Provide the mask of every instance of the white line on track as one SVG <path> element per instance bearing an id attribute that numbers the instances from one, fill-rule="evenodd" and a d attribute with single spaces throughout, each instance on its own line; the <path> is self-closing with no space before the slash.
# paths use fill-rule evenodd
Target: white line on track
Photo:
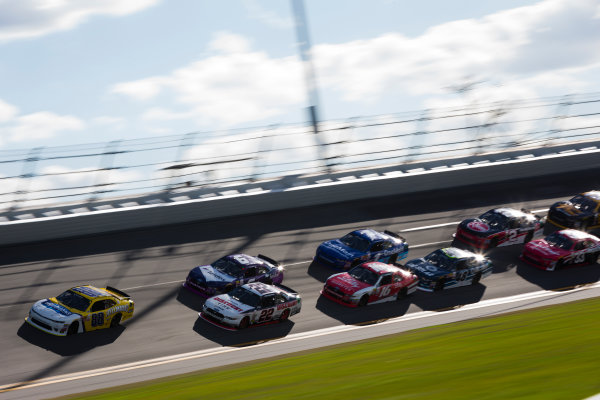
<path id="1" fill-rule="evenodd" d="M 97 376 L 106 375 L 189 360 L 203 358 L 248 349 L 244 347 L 234 347 L 224 348 L 221 347 L 157 358 L 75 373 L 54 376 L 37 380 L 21 382 L 0 386 L 0 393 L 5 392 L 89 378 Z M 562 291 L 539 291 L 507 297 L 485 300 L 476 303 L 465 305 L 460 308 L 444 311 L 444 313 L 459 313 L 471 310 L 535 299 L 564 295 Z M 254 345 L 253 348 L 290 342 L 348 331 L 372 328 L 374 325 L 361 326 L 351 325 L 343 325 L 290 335 L 286 337 Z M 398 323 L 440 315 L 440 311 L 422 311 L 380 322 L 376 326 Z M 600 288 L 600 282 L 572 289 L 569 293 L 596 288 Z"/>

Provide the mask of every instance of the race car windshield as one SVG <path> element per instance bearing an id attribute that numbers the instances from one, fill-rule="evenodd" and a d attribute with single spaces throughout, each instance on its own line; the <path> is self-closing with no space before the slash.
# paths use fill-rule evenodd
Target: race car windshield
<path id="1" fill-rule="evenodd" d="M 242 287 L 238 287 L 234 289 L 229 293 L 230 297 L 242 303 L 253 307 L 257 307 L 260 303 L 261 299 L 259 295 Z"/>
<path id="2" fill-rule="evenodd" d="M 508 218 L 505 216 L 501 214 L 491 211 L 489 211 L 478 217 L 492 227 L 495 228 L 500 228 L 506 225 Z"/>
<path id="3" fill-rule="evenodd" d="M 349 233 L 340 239 L 343 244 L 355 250 L 362 252 L 367 252 L 370 245 L 369 241 L 353 233 Z"/>
<path id="4" fill-rule="evenodd" d="M 568 250 L 572 247 L 573 243 L 572 242 L 569 238 L 562 235 L 557 232 L 555 232 L 544 239 L 552 246 L 555 247 L 562 249 Z"/>
<path id="5" fill-rule="evenodd" d="M 91 301 L 90 300 L 71 290 L 67 290 L 55 298 L 59 301 L 59 302 L 68 307 L 81 311 L 85 311 L 89 306 Z"/>
<path id="6" fill-rule="evenodd" d="M 243 270 L 241 266 L 235 262 L 229 259 L 222 258 L 212 263 L 212 267 L 221 272 L 230 276 L 235 277 L 241 277 L 243 273 Z"/>
<path id="7" fill-rule="evenodd" d="M 581 195 L 577 195 L 570 200 L 573 205 L 578 209 L 582 211 L 590 212 L 594 210 L 596 205 L 593 201 L 588 198 Z"/>
<path id="8" fill-rule="evenodd" d="M 348 271 L 349 275 L 361 282 L 371 285 L 375 285 L 378 279 L 378 275 L 372 271 L 366 268 L 360 267 L 362 266 L 358 266 Z"/>
<path id="9" fill-rule="evenodd" d="M 454 270 L 455 259 L 449 257 L 440 249 L 424 257 L 426 261 L 431 264 L 447 270 Z"/>

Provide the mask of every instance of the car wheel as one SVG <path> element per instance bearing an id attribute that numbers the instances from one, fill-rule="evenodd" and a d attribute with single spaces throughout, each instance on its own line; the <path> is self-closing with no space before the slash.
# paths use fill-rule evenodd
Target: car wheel
<path id="1" fill-rule="evenodd" d="M 564 263 L 562 259 L 561 259 L 557 261 L 554 269 L 557 270 L 562 269 L 564 267 Z"/>
<path id="2" fill-rule="evenodd" d="M 288 320 L 290 314 L 290 310 L 288 309 L 287 309 L 283 311 L 279 318 L 280 323 L 281 322 L 284 322 Z"/>
<path id="3" fill-rule="evenodd" d="M 67 335 L 73 335 L 78 333 L 79 324 L 78 321 L 74 321 L 69 327 L 67 331 Z"/>
<path id="4" fill-rule="evenodd" d="M 388 262 L 390 264 L 395 264 L 397 260 L 398 256 L 398 254 L 394 254 L 389 257 Z"/>
<path id="5" fill-rule="evenodd" d="M 527 243 L 531 241 L 533 237 L 533 231 L 530 231 L 526 236 L 524 240 L 524 243 Z"/>
<path id="6" fill-rule="evenodd" d="M 597 263 L 598 259 L 598 253 L 591 253 L 587 255 L 586 260 L 588 264 L 593 264 Z"/>
<path id="7" fill-rule="evenodd" d="M 480 282 L 481 278 L 481 274 L 479 271 L 472 279 L 472 285 L 476 285 Z"/>
<path id="8" fill-rule="evenodd" d="M 367 305 L 368 303 L 368 295 L 363 295 L 359 301 L 358 304 L 359 307 L 363 307 Z"/>
<path id="9" fill-rule="evenodd" d="M 114 328 L 115 327 L 119 326 L 120 322 L 122 317 L 121 314 L 116 314 L 111 320 L 110 327 Z"/>
<path id="10" fill-rule="evenodd" d="M 239 329 L 241 330 L 246 329 L 249 325 L 249 319 L 248 317 L 244 317 L 240 322 L 238 326 Z"/>
<path id="11" fill-rule="evenodd" d="M 407 297 L 408 293 L 407 288 L 405 287 L 398 292 L 397 296 L 397 300 L 399 301 Z"/>
<path id="12" fill-rule="evenodd" d="M 444 288 L 445 283 L 445 279 L 441 279 L 437 281 L 435 286 L 434 291 L 442 291 Z"/>

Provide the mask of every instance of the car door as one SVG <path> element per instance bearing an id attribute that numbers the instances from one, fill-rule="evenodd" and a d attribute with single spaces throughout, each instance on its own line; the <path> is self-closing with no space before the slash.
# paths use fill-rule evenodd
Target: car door
<path id="1" fill-rule="evenodd" d="M 261 302 L 260 309 L 255 313 L 257 314 L 255 319 L 257 323 L 262 323 L 267 322 L 273 319 L 276 307 L 276 296 L 274 292 L 269 294 L 265 295 L 261 298 Z"/>
<path id="2" fill-rule="evenodd" d="M 383 241 L 379 241 L 372 244 L 369 253 L 369 260 L 376 261 L 380 260 L 379 259 L 382 255 L 383 245 Z"/>
<path id="3" fill-rule="evenodd" d="M 96 299 L 92 304 L 90 309 L 90 313 L 86 318 L 84 324 L 86 331 L 89 331 L 99 329 L 106 327 L 108 323 L 107 319 L 106 310 L 111 307 L 107 307 L 107 299 Z"/>
<path id="4" fill-rule="evenodd" d="M 462 285 L 466 284 L 467 280 L 474 274 L 469 265 L 468 259 L 463 259 L 465 260 L 460 260 L 456 262 L 455 267 L 455 271 L 454 275 L 458 285 Z"/>
<path id="5" fill-rule="evenodd" d="M 376 301 L 384 299 L 390 296 L 392 292 L 392 273 L 386 273 L 381 276 L 377 282 L 376 287 L 371 296 L 370 301 Z"/>
<path id="6" fill-rule="evenodd" d="M 248 266 L 244 269 L 243 276 L 243 281 L 244 283 L 248 283 L 253 282 L 257 280 L 257 271 L 256 266 Z"/>

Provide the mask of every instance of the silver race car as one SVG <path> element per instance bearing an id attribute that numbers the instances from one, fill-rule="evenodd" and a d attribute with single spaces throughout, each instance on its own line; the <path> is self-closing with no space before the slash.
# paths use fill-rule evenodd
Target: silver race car
<path id="1" fill-rule="evenodd" d="M 292 290 L 282 285 L 271 285 L 260 282 L 253 282 L 235 288 L 228 293 L 212 297 L 206 300 L 199 315 L 203 319 L 220 327 L 231 330 L 244 329 L 251 325 L 260 325 L 269 323 L 286 321 L 291 316 L 300 312 L 301 306 L 301 297 Z"/>

